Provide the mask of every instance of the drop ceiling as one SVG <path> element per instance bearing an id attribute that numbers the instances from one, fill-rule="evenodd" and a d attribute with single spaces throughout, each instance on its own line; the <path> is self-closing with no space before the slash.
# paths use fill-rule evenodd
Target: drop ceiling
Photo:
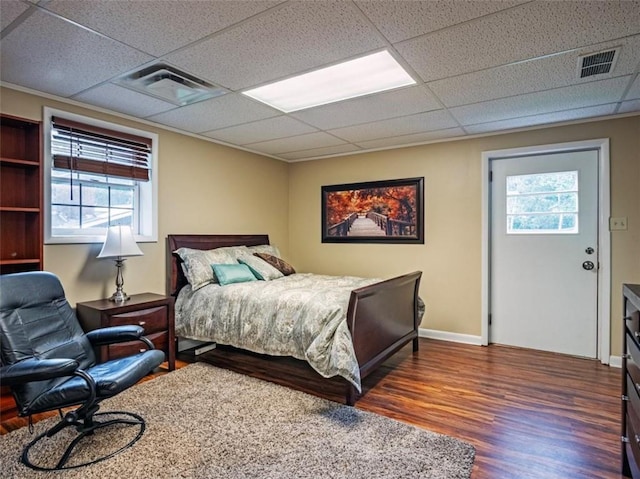
<path id="1" fill-rule="evenodd" d="M 293 161 L 430 142 L 562 122 L 640 113 L 640 1 L 395 0 L 292 0 L 288 1 L 266 0 L 132 0 L 0 0 L 0 77 L 2 84 L 69 99 L 287 161 Z M 417 81 L 416 85 L 287 114 L 242 95 L 242 91 L 386 48 Z M 124 75 L 160 62 L 223 89 L 225 94 L 184 106 L 137 92 L 119 81 Z M 580 78 L 580 61 L 584 55 L 616 49 L 616 58 L 611 72 Z"/>

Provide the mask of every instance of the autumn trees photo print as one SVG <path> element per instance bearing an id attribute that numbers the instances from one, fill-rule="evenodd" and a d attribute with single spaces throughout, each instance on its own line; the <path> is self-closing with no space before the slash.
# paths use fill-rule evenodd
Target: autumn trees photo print
<path id="1" fill-rule="evenodd" d="M 326 186 L 322 186 L 322 242 L 330 243 L 347 242 L 374 243 L 424 243 L 424 233 L 423 212 L 424 198 L 423 189 L 424 177 Z"/>

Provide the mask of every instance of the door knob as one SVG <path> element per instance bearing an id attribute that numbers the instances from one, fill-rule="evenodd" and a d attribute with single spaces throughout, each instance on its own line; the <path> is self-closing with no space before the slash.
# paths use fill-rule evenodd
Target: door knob
<path id="1" fill-rule="evenodd" d="M 586 261 L 582 263 L 582 265 L 583 269 L 588 270 L 593 270 L 595 266 L 593 262 L 591 261 Z"/>

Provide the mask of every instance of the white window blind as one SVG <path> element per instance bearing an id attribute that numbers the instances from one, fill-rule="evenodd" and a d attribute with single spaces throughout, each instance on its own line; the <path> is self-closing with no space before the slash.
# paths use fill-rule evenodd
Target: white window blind
<path id="1" fill-rule="evenodd" d="M 53 159 L 53 168 L 116 177 L 132 179 L 138 181 L 149 181 L 150 177 L 151 147 L 151 139 L 86 124 L 54 116 L 52 120 L 52 137 L 51 144 Z"/>

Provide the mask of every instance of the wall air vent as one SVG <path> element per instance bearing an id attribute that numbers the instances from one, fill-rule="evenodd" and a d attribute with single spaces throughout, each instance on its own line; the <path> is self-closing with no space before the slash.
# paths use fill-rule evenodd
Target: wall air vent
<path id="1" fill-rule="evenodd" d="M 198 102 L 226 94 L 227 90 L 223 88 L 206 82 L 166 64 L 159 63 L 120 77 L 115 81 L 118 85 L 182 106 Z"/>
<path id="2" fill-rule="evenodd" d="M 578 69 L 579 73 L 579 78 L 583 78 L 598 75 L 610 73 L 613 69 L 618 56 L 618 49 L 613 49 L 592 54 L 584 55 L 579 57 Z"/>

